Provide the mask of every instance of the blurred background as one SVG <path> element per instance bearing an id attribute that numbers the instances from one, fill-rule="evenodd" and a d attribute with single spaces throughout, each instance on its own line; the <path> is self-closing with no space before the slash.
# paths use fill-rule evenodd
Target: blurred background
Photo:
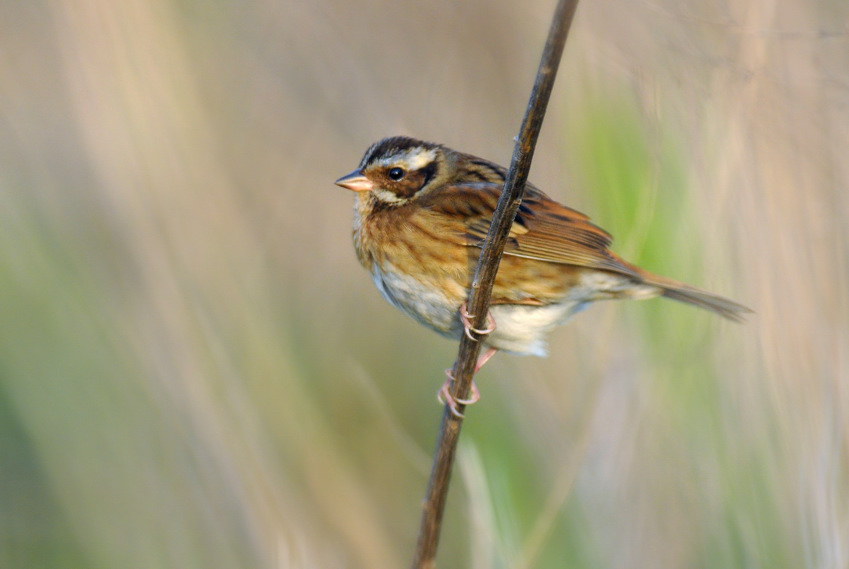
<path id="1" fill-rule="evenodd" d="M 456 344 L 420 327 L 384 302 L 355 258 L 351 242 L 352 195 L 332 182 L 355 167 L 368 144 L 388 134 L 410 134 L 508 164 L 555 1 L 305 2 L 258 0 L 0 0 L 0 568 L 389 568 L 409 565 L 441 413 L 434 396 L 456 354 Z M 737 299 L 756 311 L 743 326 L 669 301 L 599 304 L 554 334 L 548 359 L 497 356 L 477 378 L 484 399 L 468 411 L 440 549 L 440 566 L 484 568 L 581 567 L 608 568 L 849 567 L 849 4 L 841 0 L 660 0 L 631 2 L 600 0 L 580 3 L 530 177 L 555 198 L 585 212 L 615 236 L 614 250 L 648 269 Z"/>

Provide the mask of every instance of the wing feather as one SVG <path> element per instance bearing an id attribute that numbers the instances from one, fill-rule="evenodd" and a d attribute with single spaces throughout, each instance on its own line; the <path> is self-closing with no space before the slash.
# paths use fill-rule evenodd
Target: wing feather
<path id="1" fill-rule="evenodd" d="M 529 184 L 511 229 L 505 249 L 505 255 L 584 267 L 602 269 L 637 277 L 637 273 L 608 249 L 613 239 L 607 232 L 592 223 L 586 215 L 556 202 Z M 459 244 L 480 247 L 487 233 L 502 188 L 501 184 L 486 182 L 447 185 L 422 197 L 421 204 L 434 218 L 430 221 L 443 220 L 443 235 Z M 463 225 L 455 223 L 458 215 L 463 218 Z"/>

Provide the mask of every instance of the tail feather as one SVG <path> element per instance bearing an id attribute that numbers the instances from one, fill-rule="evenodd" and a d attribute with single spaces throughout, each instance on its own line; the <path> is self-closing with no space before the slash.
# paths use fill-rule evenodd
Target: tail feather
<path id="1" fill-rule="evenodd" d="M 746 314 L 754 312 L 745 306 L 715 294 L 672 280 L 643 272 L 644 282 L 659 288 L 663 297 L 689 304 L 705 309 L 710 310 L 723 317 L 736 322 L 743 322 Z"/>

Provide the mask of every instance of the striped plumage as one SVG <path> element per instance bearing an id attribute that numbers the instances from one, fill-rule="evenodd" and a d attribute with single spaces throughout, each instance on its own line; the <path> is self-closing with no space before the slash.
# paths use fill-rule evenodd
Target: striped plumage
<path id="1" fill-rule="evenodd" d="M 407 137 L 391 137 L 371 145 L 356 170 L 336 183 L 357 192 L 353 236 L 358 259 L 370 273 L 385 299 L 417 320 L 444 335 L 457 338 L 464 331 L 457 311 L 466 298 L 481 246 L 504 182 L 504 168 L 477 157 Z M 592 301 L 623 298 L 637 299 L 663 296 L 705 308 L 736 321 L 749 309 L 719 296 L 650 273 L 624 261 L 610 250 L 611 236 L 590 222 L 587 216 L 555 202 L 530 183 L 511 230 L 494 286 L 491 311 L 498 328 L 483 341 L 494 348 L 521 354 L 546 355 L 547 334 Z"/>

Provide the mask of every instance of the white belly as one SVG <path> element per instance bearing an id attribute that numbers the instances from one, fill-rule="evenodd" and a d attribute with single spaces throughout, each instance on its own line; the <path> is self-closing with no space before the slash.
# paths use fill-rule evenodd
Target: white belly
<path id="1" fill-rule="evenodd" d="M 522 355 L 534 355 L 543 357 L 548 355 L 548 335 L 555 327 L 564 323 L 575 314 L 588 306 L 587 302 L 567 301 L 563 303 L 544 306 L 506 305 L 497 305 L 489 308 L 496 323 L 496 330 L 490 334 L 486 341 L 487 344 L 498 349 Z"/>
<path id="2" fill-rule="evenodd" d="M 660 290 L 647 284 L 644 291 L 638 291 L 629 277 L 603 272 L 587 271 L 580 280 L 560 302 L 543 306 L 521 305 L 497 305 L 489 307 L 497 328 L 485 340 L 486 344 L 500 350 L 522 355 L 546 356 L 548 352 L 548 336 L 553 329 L 584 309 L 593 301 L 619 296 L 623 290 L 628 290 L 633 298 L 656 296 Z M 459 339 L 463 333 L 459 317 L 459 303 L 441 292 L 437 287 L 423 284 L 417 279 L 391 270 L 384 273 L 375 263 L 372 275 L 374 282 L 384 298 L 398 308 L 421 323 L 446 336 Z"/>
<path id="3" fill-rule="evenodd" d="M 372 274 L 372 278 L 381 294 L 388 302 L 426 326 L 444 335 L 458 338 L 461 330 L 459 318 L 459 304 L 453 302 L 436 288 L 424 285 L 415 278 L 403 275 L 396 271 L 392 270 L 384 272 L 375 263 Z"/>

